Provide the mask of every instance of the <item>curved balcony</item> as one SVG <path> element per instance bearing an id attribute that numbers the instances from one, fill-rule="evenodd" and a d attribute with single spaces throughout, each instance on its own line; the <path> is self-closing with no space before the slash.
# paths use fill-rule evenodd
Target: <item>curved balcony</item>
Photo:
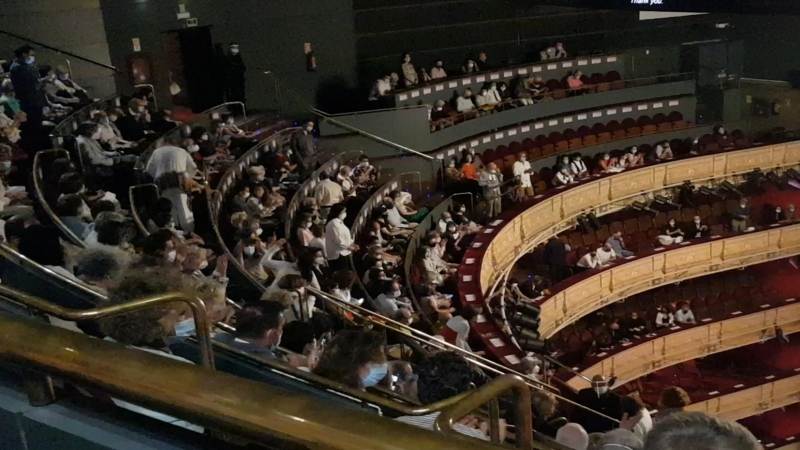
<path id="1" fill-rule="evenodd" d="M 517 259 L 552 236 L 572 226 L 576 217 L 586 211 L 593 210 L 599 215 L 619 210 L 650 193 L 677 186 L 687 181 L 700 185 L 734 178 L 757 168 L 764 170 L 786 168 L 800 163 L 800 142 L 791 142 L 720 154 L 690 158 L 653 165 L 613 175 L 597 176 L 573 186 L 549 191 L 503 214 L 478 235 L 465 255 L 459 272 L 459 289 L 465 304 L 484 305 L 489 288 L 501 282 L 504 275 Z M 495 357 L 512 366 L 517 364 L 522 353 L 509 339 L 507 335 L 490 322 L 477 323 L 473 330 L 487 343 L 487 348 Z M 548 327 L 543 317 L 543 326 Z M 554 330 L 557 325 L 548 325 Z M 789 245 L 788 239 L 783 245 Z"/>

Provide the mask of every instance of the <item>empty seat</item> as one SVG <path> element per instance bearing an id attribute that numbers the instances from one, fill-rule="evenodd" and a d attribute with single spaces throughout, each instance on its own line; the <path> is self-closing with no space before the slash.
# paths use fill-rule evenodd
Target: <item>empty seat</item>
<path id="1" fill-rule="evenodd" d="M 638 224 L 638 220 L 634 218 L 633 219 L 629 219 L 624 221 L 623 225 L 624 231 L 625 233 L 630 235 L 639 231 L 640 231 Z"/>

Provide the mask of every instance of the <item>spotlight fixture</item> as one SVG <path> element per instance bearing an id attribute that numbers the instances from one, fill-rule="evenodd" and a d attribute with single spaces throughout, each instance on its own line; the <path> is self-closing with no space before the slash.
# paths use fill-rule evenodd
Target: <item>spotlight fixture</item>
<path id="1" fill-rule="evenodd" d="M 727 191 L 732 192 L 736 194 L 740 197 L 744 197 L 744 194 L 734 185 L 728 181 L 723 181 L 720 185 L 721 188 Z M 760 186 L 762 180 L 764 175 L 759 171 L 761 170 L 757 169 L 749 174 L 748 175 L 748 179 L 752 175 L 753 179 L 757 181 L 757 185 Z"/>
<path id="2" fill-rule="evenodd" d="M 766 174 L 766 178 L 771 182 L 777 186 L 781 191 L 785 190 L 785 186 L 783 182 L 779 177 L 774 171 L 771 171 Z"/>
<path id="3" fill-rule="evenodd" d="M 656 195 L 654 199 L 655 203 L 662 205 L 667 205 L 675 207 L 679 207 L 681 206 L 675 203 L 674 203 L 670 197 L 662 195 Z"/>
<path id="4" fill-rule="evenodd" d="M 792 168 L 791 168 L 786 171 L 787 176 L 792 179 L 796 181 L 800 182 L 800 173 L 796 170 Z"/>
<path id="5" fill-rule="evenodd" d="M 706 195 L 711 196 L 715 196 L 721 198 L 725 196 L 723 195 L 716 189 L 704 186 L 703 186 L 699 188 L 699 192 Z"/>
<path id="6" fill-rule="evenodd" d="M 526 315 L 521 311 L 517 311 L 512 314 L 508 319 L 511 323 L 520 327 L 523 327 L 535 330 L 539 328 L 540 321 L 538 317 L 533 317 Z"/>
<path id="7" fill-rule="evenodd" d="M 636 201 L 631 204 L 631 206 L 634 210 L 641 211 L 647 211 L 656 214 L 661 212 L 657 210 L 652 208 L 647 204 L 643 202 Z"/>
<path id="8" fill-rule="evenodd" d="M 547 347 L 547 342 L 539 339 L 532 339 L 524 337 L 519 337 L 517 340 L 519 345 L 524 351 L 542 354 L 546 351 Z"/>

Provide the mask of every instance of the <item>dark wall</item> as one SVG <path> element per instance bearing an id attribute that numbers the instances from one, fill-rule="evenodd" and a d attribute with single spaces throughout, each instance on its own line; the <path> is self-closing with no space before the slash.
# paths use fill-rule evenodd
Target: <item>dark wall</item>
<path id="1" fill-rule="evenodd" d="M 276 79 L 281 92 L 280 99 L 284 112 L 304 111 L 307 103 L 318 104 L 324 109 L 338 111 L 350 109 L 341 107 L 341 98 L 322 93 L 341 92 L 340 87 L 351 88 L 356 84 L 355 36 L 351 0 L 316 0 L 299 2 L 290 0 L 240 0 L 226 2 L 217 0 L 101 0 L 104 20 L 113 63 L 125 67 L 125 57 L 132 52 L 131 38 L 140 38 L 142 46 L 142 53 L 151 53 L 155 67 L 157 95 L 168 102 L 168 82 L 161 45 L 161 32 L 181 27 L 183 23 L 176 18 L 179 3 L 185 4 L 187 11 L 203 25 L 212 25 L 212 39 L 226 47 L 233 40 L 240 44 L 241 53 L 247 66 L 247 92 L 249 108 L 277 109 Z M 304 45 L 307 41 L 313 45 L 318 67 L 316 72 L 307 72 Z M 128 83 L 124 74 L 117 85 Z M 271 71 L 275 78 L 265 75 L 264 71 Z"/>

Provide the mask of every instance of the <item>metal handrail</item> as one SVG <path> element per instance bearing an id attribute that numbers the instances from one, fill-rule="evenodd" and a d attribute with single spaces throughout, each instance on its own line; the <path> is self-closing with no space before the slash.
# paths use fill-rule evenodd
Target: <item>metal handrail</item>
<path id="1" fill-rule="evenodd" d="M 57 214 L 53 211 L 46 198 L 42 184 L 42 169 L 40 161 L 40 157 L 44 154 L 57 153 L 62 153 L 70 160 L 69 152 L 63 149 L 50 149 L 37 152 L 34 157 L 32 179 L 33 177 L 34 188 L 39 201 L 48 217 L 53 221 L 56 226 L 67 238 L 72 244 L 85 249 L 88 245 L 80 238 L 73 233 L 61 220 Z"/>
<path id="2" fill-rule="evenodd" d="M 360 411 L 345 410 L 323 401 L 224 373 L 204 370 L 199 367 L 147 352 L 140 351 L 8 314 L 0 314 L 0 327 L 3 337 L 0 341 L 0 358 L 83 385 L 95 386 L 115 397 L 204 426 L 258 442 L 278 437 L 300 445 L 341 450 L 456 449 L 490 450 L 498 448 L 490 443 L 463 436 L 449 436 L 414 427 Z"/>
<path id="3" fill-rule="evenodd" d="M 455 423 L 482 405 L 510 390 L 514 392 L 515 445 L 521 449 L 531 449 L 533 439 L 531 401 L 531 394 L 526 383 L 519 377 L 515 375 L 504 375 L 493 379 L 481 388 L 472 392 L 462 400 L 444 409 L 439 415 L 434 425 L 434 429 L 452 436 L 459 433 L 452 427 Z"/>
<path id="4" fill-rule="evenodd" d="M 54 278 L 65 284 L 78 290 L 82 293 L 92 298 L 98 303 L 106 300 L 106 297 L 93 289 L 88 285 L 79 280 L 70 278 L 39 264 L 23 255 L 7 245 L 6 243 L 0 243 L 0 256 L 8 260 L 14 264 L 21 267 L 28 267 L 37 272 L 39 272 L 44 276 Z"/>
<path id="5" fill-rule="evenodd" d="M 134 190 L 152 187 L 158 196 L 158 187 L 153 183 L 149 183 L 145 184 L 142 184 L 129 187 L 129 200 L 131 208 L 131 214 L 137 227 L 138 227 L 143 236 L 148 237 L 150 233 L 145 225 L 142 221 L 136 206 L 134 199 Z"/>
<path id="6" fill-rule="evenodd" d="M 114 101 L 118 107 L 119 106 L 120 96 L 116 94 L 112 95 L 90 104 L 73 112 L 59 122 L 50 134 L 50 138 L 66 137 L 71 135 L 74 128 L 70 130 L 63 130 L 70 124 L 72 124 L 75 119 L 84 115 L 87 111 L 91 111 L 97 109 L 103 109 L 98 106 L 104 104 Z"/>
<path id="7" fill-rule="evenodd" d="M 28 42 L 39 47 L 54 51 L 61 54 L 76 58 L 100 67 L 114 71 L 116 73 L 122 73 L 115 66 L 107 64 L 82 56 L 69 51 L 48 45 L 36 40 L 5 30 L 0 30 L 0 34 L 4 34 L 20 40 Z"/>
<path id="8" fill-rule="evenodd" d="M 153 84 L 134 84 L 133 88 L 145 87 L 149 87 L 151 90 L 153 102 L 153 107 L 157 110 L 158 108 L 157 97 L 155 93 L 155 88 Z"/>
<path id="9" fill-rule="evenodd" d="M 403 152 L 410 153 L 431 161 L 436 160 L 433 157 L 380 137 L 335 119 L 329 114 L 313 107 L 309 107 L 309 110 L 313 113 L 323 118 L 323 120 L 342 128 L 383 144 L 397 149 Z"/>
<path id="10" fill-rule="evenodd" d="M 176 302 L 181 302 L 186 304 L 192 309 L 195 326 L 195 331 L 199 343 L 202 365 L 207 368 L 214 369 L 213 351 L 211 346 L 210 325 L 204 303 L 198 297 L 191 297 L 181 293 L 171 293 L 147 297 L 130 301 L 124 304 L 80 310 L 66 308 L 6 286 L 0 284 L 0 298 L 15 303 L 34 309 L 67 321 L 78 321 L 95 320 Z"/>

